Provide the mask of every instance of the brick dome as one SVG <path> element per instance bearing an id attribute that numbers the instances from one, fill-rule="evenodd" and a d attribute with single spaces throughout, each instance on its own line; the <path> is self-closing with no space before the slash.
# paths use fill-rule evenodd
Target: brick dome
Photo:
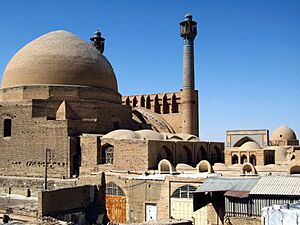
<path id="1" fill-rule="evenodd" d="M 295 132 L 289 127 L 285 125 L 283 125 L 277 128 L 272 132 L 272 136 L 271 139 L 272 141 L 281 140 L 297 140 L 297 138 Z"/>
<path id="2" fill-rule="evenodd" d="M 7 65 L 2 78 L 2 88 L 7 88 L 32 85 L 76 85 L 89 86 L 109 89 L 118 91 L 116 78 L 113 69 L 108 61 L 93 45 L 68 32 L 60 30 L 48 33 L 32 41 L 17 52 Z"/>

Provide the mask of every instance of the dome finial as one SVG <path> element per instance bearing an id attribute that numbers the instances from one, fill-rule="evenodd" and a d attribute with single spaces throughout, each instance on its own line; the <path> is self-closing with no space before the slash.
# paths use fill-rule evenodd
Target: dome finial
<path id="1" fill-rule="evenodd" d="M 101 33 L 98 28 L 94 34 L 95 35 L 90 38 L 90 39 L 95 47 L 102 53 L 104 52 L 104 42 L 105 40 L 102 36 L 101 38 Z"/>
<path id="2" fill-rule="evenodd" d="M 187 13 L 184 17 L 184 21 L 192 21 L 192 14 L 191 13 Z"/>

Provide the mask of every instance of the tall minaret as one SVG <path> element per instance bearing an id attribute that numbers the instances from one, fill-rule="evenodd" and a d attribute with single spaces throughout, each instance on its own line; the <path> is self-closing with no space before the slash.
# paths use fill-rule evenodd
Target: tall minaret
<path id="1" fill-rule="evenodd" d="M 184 21 L 180 23 L 180 34 L 183 39 L 184 46 L 183 63 L 183 79 L 182 98 L 182 106 L 181 110 L 182 114 L 182 133 L 186 133 L 195 135 L 199 136 L 198 111 L 198 92 L 195 88 L 194 73 L 194 40 L 197 34 L 197 22 L 193 21 L 191 14 L 185 14 Z"/>

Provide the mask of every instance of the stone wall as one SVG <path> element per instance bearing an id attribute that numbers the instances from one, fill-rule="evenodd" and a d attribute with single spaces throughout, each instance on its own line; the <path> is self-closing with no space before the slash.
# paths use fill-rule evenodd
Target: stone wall
<path id="1" fill-rule="evenodd" d="M 87 221 L 91 224 L 95 224 L 96 223 L 101 224 L 106 216 L 105 199 L 105 189 L 100 185 L 96 186 L 88 185 L 80 186 L 68 188 L 59 189 L 50 191 L 43 191 L 39 193 L 38 200 L 38 214 L 40 217 L 45 216 L 50 216 L 54 217 L 59 218 L 71 217 L 70 221 L 75 222 L 73 218 L 77 215 L 78 217 L 76 220 L 78 221 L 80 217 L 84 216 Z M 70 219 L 65 219 L 68 221 Z"/>
<path id="2" fill-rule="evenodd" d="M 31 195 L 32 196 L 37 196 L 39 191 L 43 190 L 44 188 L 44 179 L 42 178 L 31 178 L 19 177 L 21 178 L 15 177 L 2 177 L 4 176 L 0 177 L 0 192 L 2 193 L 6 193 L 8 194 L 10 189 L 11 194 L 13 194 L 27 196 L 27 192 L 29 188 Z M 67 187 L 75 187 L 77 184 L 77 179 L 48 179 L 48 189 L 51 190 Z"/>
<path id="3" fill-rule="evenodd" d="M 44 117 L 38 118 L 32 118 L 32 101 L 24 101 L 20 102 L 0 102 L 0 144 L 1 148 L 0 169 L 0 175 L 29 176 L 35 176 L 39 177 L 44 176 L 45 164 L 45 149 L 47 148 L 51 149 L 51 156 L 48 157 L 48 175 L 51 177 L 59 177 L 68 176 L 68 162 L 67 157 L 69 146 L 69 141 L 67 135 L 67 121 L 62 121 L 48 120 Z M 4 119 L 11 119 L 11 137 L 4 137 Z"/>

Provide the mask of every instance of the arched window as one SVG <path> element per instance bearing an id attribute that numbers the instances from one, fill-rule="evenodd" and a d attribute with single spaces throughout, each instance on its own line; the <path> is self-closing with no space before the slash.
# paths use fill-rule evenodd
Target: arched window
<path id="1" fill-rule="evenodd" d="M 178 106 L 177 99 L 175 94 L 173 94 L 172 97 L 172 113 L 178 113 Z"/>
<path id="2" fill-rule="evenodd" d="M 223 161 L 222 160 L 221 151 L 217 146 L 214 146 L 214 147 L 211 154 L 211 163 L 213 164 L 219 162 Z"/>
<path id="3" fill-rule="evenodd" d="M 182 152 L 179 152 L 177 160 L 178 163 L 185 163 L 191 165 L 193 164 L 192 159 L 192 153 L 190 149 L 186 146 L 184 146 L 182 150 L 180 151 Z"/>
<path id="4" fill-rule="evenodd" d="M 113 163 L 114 147 L 111 145 L 106 145 L 102 147 L 102 164 L 113 164 Z"/>
<path id="5" fill-rule="evenodd" d="M 138 103 L 136 96 L 134 97 L 132 103 L 133 101 L 133 105 L 131 106 L 136 107 L 137 107 L 137 103 Z"/>
<path id="6" fill-rule="evenodd" d="M 158 96 L 156 95 L 154 99 L 154 112 L 157 113 L 161 113 L 160 107 L 159 100 Z"/>
<path id="7" fill-rule="evenodd" d="M 250 159 L 250 163 L 254 166 L 256 166 L 256 156 L 253 154 L 251 154 Z"/>
<path id="8" fill-rule="evenodd" d="M 145 100 L 144 96 L 141 96 L 140 101 L 140 107 L 145 107 Z"/>
<path id="9" fill-rule="evenodd" d="M 178 155 L 177 162 L 179 163 L 183 163 L 184 162 L 183 158 L 182 153 L 179 153 Z"/>
<path id="10" fill-rule="evenodd" d="M 168 147 L 164 146 L 163 145 L 161 152 L 163 159 L 167 159 L 169 162 L 173 163 L 173 157 L 172 153 Z"/>
<path id="11" fill-rule="evenodd" d="M 163 114 L 166 114 L 170 112 L 169 107 L 168 98 L 167 100 L 167 95 L 164 95 L 163 98 Z"/>
<path id="12" fill-rule="evenodd" d="M 232 165 L 237 164 L 238 164 L 238 157 L 235 153 L 232 157 Z"/>
<path id="13" fill-rule="evenodd" d="M 151 109 L 151 101 L 150 96 L 147 96 L 146 101 L 146 107 L 147 109 Z"/>
<path id="14" fill-rule="evenodd" d="M 126 106 L 127 105 L 130 105 L 130 100 L 128 96 L 125 101 Z"/>
<path id="15" fill-rule="evenodd" d="M 157 166 L 162 159 L 163 159 L 161 154 L 159 153 L 156 158 L 156 159 L 157 164 L 156 162 Z"/>
<path id="16" fill-rule="evenodd" d="M 190 186 L 191 185 L 186 185 L 184 186 L 183 186 L 179 188 L 174 191 L 171 197 L 176 198 L 193 198 L 193 192 L 197 191 L 196 190 L 196 187 Z"/>
<path id="17" fill-rule="evenodd" d="M 12 125 L 11 119 L 4 119 L 4 137 L 10 137 L 11 135 L 11 123 Z"/>
<path id="18" fill-rule="evenodd" d="M 201 146 L 197 154 L 197 159 L 196 157 L 197 161 L 196 163 L 198 163 L 202 160 L 207 160 L 207 153 L 204 147 L 202 146 Z"/>
<path id="19" fill-rule="evenodd" d="M 106 195 L 111 196 L 125 196 L 125 195 L 123 191 L 119 186 L 112 182 L 109 182 L 106 186 Z"/>
<path id="20" fill-rule="evenodd" d="M 247 163 L 247 157 L 244 153 L 241 157 L 241 164 Z"/>

